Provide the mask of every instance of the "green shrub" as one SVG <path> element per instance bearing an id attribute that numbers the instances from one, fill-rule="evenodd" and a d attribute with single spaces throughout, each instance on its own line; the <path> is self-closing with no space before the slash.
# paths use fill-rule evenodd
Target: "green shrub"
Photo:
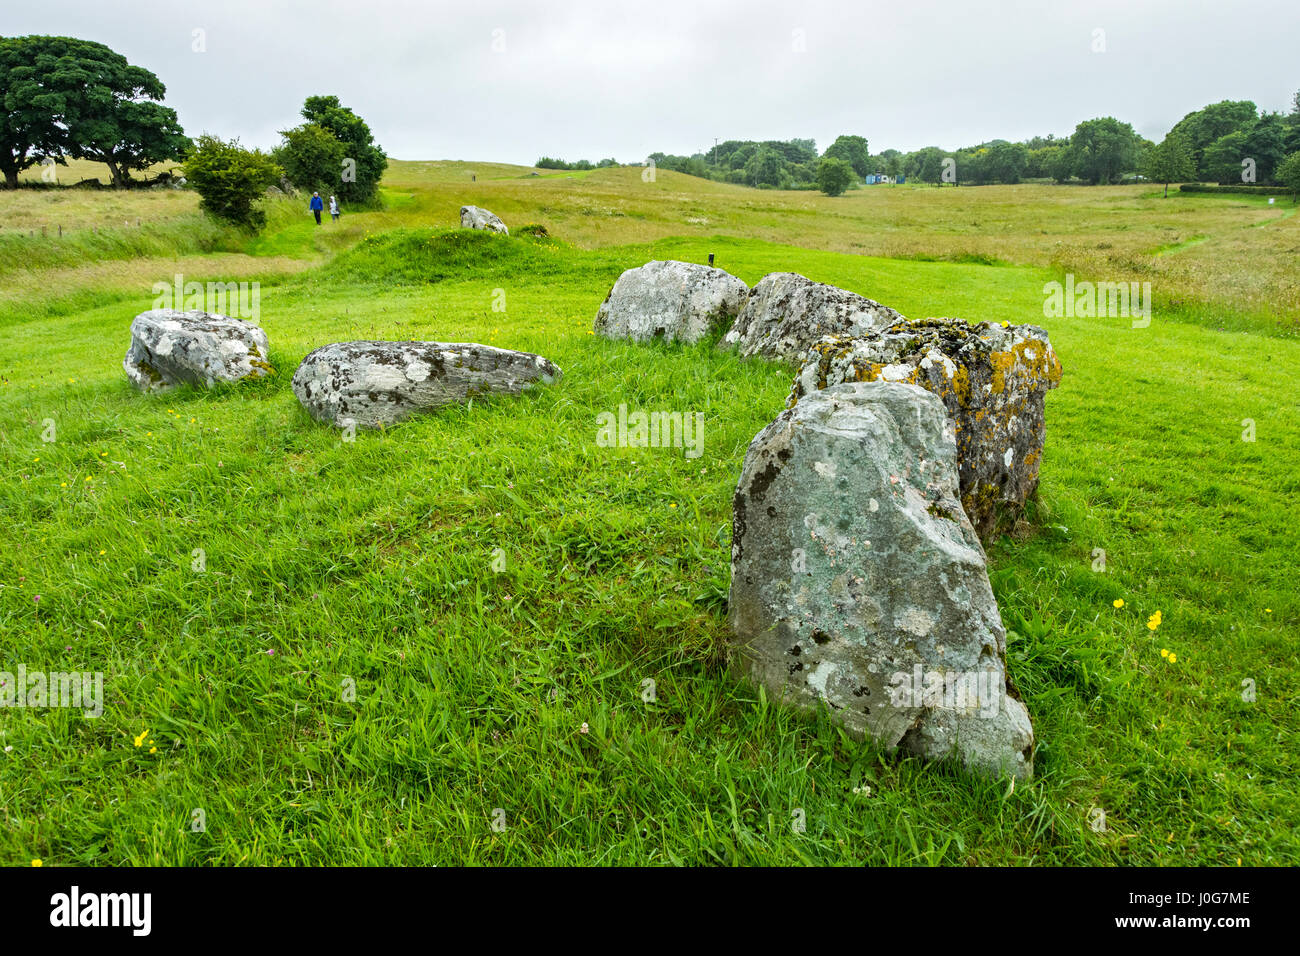
<path id="1" fill-rule="evenodd" d="M 201 197 L 200 208 L 220 219 L 257 229 L 265 225 L 265 211 L 253 204 L 263 196 L 267 187 L 277 182 L 283 174 L 283 170 L 261 151 L 242 149 L 236 139 L 226 142 L 206 134 L 196 140 L 194 150 L 184 163 L 185 176 Z"/>
<path id="2" fill-rule="evenodd" d="M 846 161 L 832 157 L 823 157 L 817 166 L 817 184 L 819 189 L 828 196 L 838 196 L 844 193 L 851 183 L 855 181 L 855 173 L 853 167 Z"/>
<path id="3" fill-rule="evenodd" d="M 1191 193 L 1234 193 L 1259 195 L 1276 194 L 1285 190 L 1277 185 L 1252 185 L 1240 184 L 1223 185 L 1192 183 L 1180 185 L 1180 191 Z"/>

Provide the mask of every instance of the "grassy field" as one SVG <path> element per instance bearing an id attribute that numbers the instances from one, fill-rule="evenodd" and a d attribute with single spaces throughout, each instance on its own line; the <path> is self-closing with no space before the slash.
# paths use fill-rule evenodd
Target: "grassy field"
<path id="1" fill-rule="evenodd" d="M 489 163 L 393 161 L 385 178 L 386 211 L 345 215 L 339 224 L 313 234 L 303 199 L 271 202 L 271 236 L 254 246 L 200 218 L 193 193 L 145 189 L 126 194 L 81 190 L 23 190 L 0 197 L 0 279 L 6 289 L 22 285 L 22 294 L 0 296 L 0 323 L 19 306 L 61 309 L 128 294 L 151 274 L 170 280 L 175 252 L 252 252 L 250 260 L 224 259 L 215 271 L 223 277 L 261 279 L 292 273 L 370 233 L 398 226 L 456 225 L 461 204 L 486 204 L 509 223 L 538 222 L 580 249 L 645 243 L 667 238 L 729 236 L 859 255 L 964 263 L 1033 265 L 1091 280 L 1147 282 L 1166 319 L 1300 338 L 1300 224 L 1293 201 L 1279 194 L 1273 207 L 1264 196 L 1163 193 L 1153 185 L 1097 188 L 1033 185 L 960 188 L 917 185 L 865 187 L 833 199 L 814 192 L 751 190 L 661 170 L 647 183 L 640 168 L 615 168 L 578 172 L 540 170 Z M 130 273 L 109 269 L 85 273 L 85 263 L 129 259 Z M 202 263 L 183 263 L 197 275 Z"/>
<path id="2" fill-rule="evenodd" d="M 1159 197 L 1139 188 L 862 189 L 841 199 L 722 186 L 665 173 L 643 184 L 637 169 L 551 174 L 487 164 L 395 163 L 385 183 L 389 207 L 318 229 L 286 200 L 258 240 L 216 229 L 178 206 L 133 253 L 87 243 L 48 261 L 0 243 L 0 510 L 0 669 L 105 671 L 106 713 L 96 720 L 63 710 L 0 709 L 0 862 L 8 864 L 593 863 L 1295 864 L 1297 860 L 1297 528 L 1293 504 L 1300 485 L 1295 279 L 1281 261 L 1298 243 L 1295 217 L 1251 197 Z M 704 347 L 635 346 L 591 336 L 593 314 L 619 271 L 654 258 L 705 259 L 751 282 L 782 269 L 857 290 L 914 317 L 943 315 L 1047 325 L 1066 374 L 1048 400 L 1048 436 L 1032 533 L 990 547 L 990 574 L 1009 634 L 1008 667 L 1030 710 L 1039 744 L 1034 781 L 1015 787 L 888 755 L 775 705 L 723 668 L 731 495 L 747 443 L 782 408 L 792 372 Z M 564 368 L 563 381 L 520 398 L 438 413 L 348 441 L 306 417 L 288 386 L 295 363 L 317 344 L 368 337 L 476 341 L 542 353 Z M 262 276 L 261 315 L 279 375 L 255 385 L 144 398 L 130 390 L 121 368 L 129 321 L 178 270 L 195 279 Z M 1160 307 L 1145 330 L 1122 319 L 1042 319 L 1043 285 L 1063 270 L 1117 281 L 1118 261 L 1155 284 Z M 619 407 L 703 412 L 705 453 L 597 447 L 597 415 Z M 513 226 L 542 222 L 556 242 L 447 231 L 465 201 L 489 206 Z M 32 194 L 0 194 L 0 238 Z M 1214 255 L 1243 242 L 1249 264 Z"/>

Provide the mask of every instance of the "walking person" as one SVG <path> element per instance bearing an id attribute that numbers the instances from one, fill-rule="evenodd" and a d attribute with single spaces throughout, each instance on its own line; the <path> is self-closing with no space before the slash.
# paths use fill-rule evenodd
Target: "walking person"
<path id="1" fill-rule="evenodd" d="M 310 210 L 314 213 L 315 221 L 317 225 L 321 225 L 321 213 L 323 209 L 323 202 L 318 192 L 314 192 L 309 205 Z"/>
<path id="2" fill-rule="evenodd" d="M 333 222 L 337 222 L 339 218 L 340 214 L 339 206 L 336 197 L 331 196 L 329 200 L 329 210 Z"/>

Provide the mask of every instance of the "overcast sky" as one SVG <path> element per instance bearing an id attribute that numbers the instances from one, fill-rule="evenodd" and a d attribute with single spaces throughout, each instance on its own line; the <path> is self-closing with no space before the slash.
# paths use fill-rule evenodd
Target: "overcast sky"
<path id="1" fill-rule="evenodd" d="M 389 155 L 401 159 L 457 159 L 531 164 L 540 155 L 635 162 L 655 151 L 689 154 L 720 140 L 814 138 L 822 150 L 841 132 L 865 135 L 873 151 L 937 145 L 950 149 L 992 139 L 1069 133 L 1080 119 L 1112 114 L 1157 140 L 1186 112 L 1223 99 L 1251 99 L 1260 107 L 1285 111 L 1300 83 L 1300 0 L 1009 2 L 858 2 L 687 0 L 418 3 L 393 0 L 37 0 L 5 0 L 0 29 L 5 35 L 64 34 L 99 41 L 159 75 L 187 133 L 239 137 L 246 145 L 273 146 L 279 130 L 297 124 L 305 96 L 331 92 L 364 117 Z"/>

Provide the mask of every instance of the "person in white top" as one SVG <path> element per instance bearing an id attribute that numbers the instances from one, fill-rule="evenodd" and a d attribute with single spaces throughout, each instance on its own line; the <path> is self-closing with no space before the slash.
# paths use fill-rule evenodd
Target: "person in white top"
<path id="1" fill-rule="evenodd" d="M 337 221 L 340 215 L 340 211 L 336 197 L 331 196 L 329 202 L 329 210 L 331 215 L 332 221 Z"/>

